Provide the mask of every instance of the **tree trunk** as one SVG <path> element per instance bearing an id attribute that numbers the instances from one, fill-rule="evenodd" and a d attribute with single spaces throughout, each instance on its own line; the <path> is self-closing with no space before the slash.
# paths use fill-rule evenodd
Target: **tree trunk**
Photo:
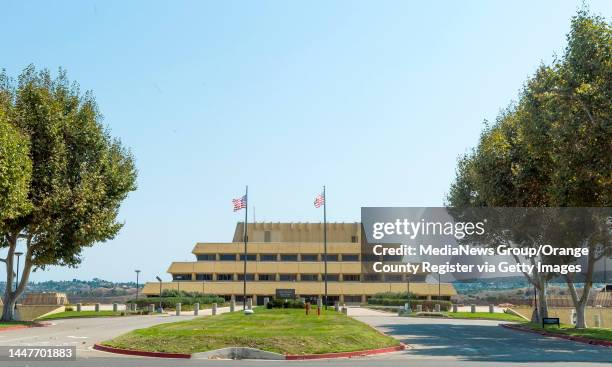
<path id="1" fill-rule="evenodd" d="M 589 253 L 587 261 L 587 270 L 585 276 L 585 281 L 581 296 L 579 297 L 573 281 L 573 277 L 569 275 L 564 276 L 575 308 L 576 316 L 576 323 L 575 327 L 580 329 L 587 328 L 586 317 L 586 308 L 592 286 L 592 282 L 594 270 L 594 265 L 597 259 L 594 246 L 589 246 Z"/>
<path id="2" fill-rule="evenodd" d="M 531 276 L 525 273 L 524 274 L 529 281 L 534 286 L 536 294 L 534 295 L 537 297 L 537 301 L 534 305 L 534 309 L 531 318 L 531 322 L 536 323 L 541 323 L 543 317 L 548 317 L 547 286 L 548 288 L 547 274 L 544 274 L 537 272 L 531 275 Z M 530 258 L 531 265 L 535 265 L 535 258 Z"/>
<path id="3" fill-rule="evenodd" d="M 14 310 L 16 298 L 13 294 L 13 259 L 18 237 L 18 234 L 7 234 L 6 239 L 9 246 L 7 256 L 5 260 L 6 270 L 6 281 L 5 290 L 3 298 L 3 311 L 1 321 L 14 321 Z"/>
<path id="4" fill-rule="evenodd" d="M 16 316 L 14 311 L 15 311 L 16 298 L 14 297 L 10 300 L 7 301 L 5 296 L 4 300 L 3 311 L 1 319 L 1 321 L 14 321 Z"/>
<path id="5" fill-rule="evenodd" d="M 531 321 L 532 323 L 536 323 L 536 324 L 540 323 L 539 318 L 538 308 L 535 304 L 532 313 L 530 322 Z"/>
<path id="6" fill-rule="evenodd" d="M 545 279 L 540 279 L 541 283 L 541 286 L 539 290 L 538 304 L 539 316 L 539 322 L 541 322 L 543 318 L 547 318 L 548 317 L 547 286 L 548 288 L 547 280 Z"/>
<path id="7" fill-rule="evenodd" d="M 7 257 L 5 262 L 7 272 L 5 292 L 3 298 L 4 303 L 2 316 L 0 320 L 6 322 L 11 321 L 15 321 L 15 305 L 17 300 L 24 291 L 29 279 L 30 272 L 32 267 L 32 254 L 30 246 L 30 237 L 27 242 L 28 248 L 25 255 L 25 259 L 22 273 L 16 288 L 14 291 L 13 278 L 13 260 L 15 249 L 17 242 L 18 234 L 7 236 L 7 240 L 9 245 Z"/>
<path id="8" fill-rule="evenodd" d="M 536 323 L 540 323 L 542 317 L 548 317 L 547 288 L 547 274 L 540 274 L 538 271 L 531 275 L 525 272 L 522 273 L 528 281 L 534 287 L 535 295 L 538 300 L 533 305 L 533 309 L 531 317 L 531 322 Z M 523 263 L 522 262 L 518 255 L 512 254 L 517 264 Z M 529 260 L 535 267 L 535 260 L 532 256 Z"/>
<path id="9" fill-rule="evenodd" d="M 588 327 L 586 321 L 586 310 L 587 302 L 585 301 L 586 302 L 581 302 L 576 308 L 576 328 L 586 328 Z"/>
<path id="10" fill-rule="evenodd" d="M 534 307 L 531 318 L 531 322 L 536 323 L 541 323 L 542 319 L 549 316 L 548 315 L 547 288 L 548 286 L 547 282 L 543 275 L 537 274 L 533 276 L 534 285 L 536 289 L 536 293 L 537 301 L 534 305 Z"/>

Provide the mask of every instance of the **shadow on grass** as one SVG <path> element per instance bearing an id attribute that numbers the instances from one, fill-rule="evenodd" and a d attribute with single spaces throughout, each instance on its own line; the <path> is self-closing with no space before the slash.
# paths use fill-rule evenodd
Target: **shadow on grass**
<path id="1" fill-rule="evenodd" d="M 612 359 L 612 348 L 585 344 L 506 329 L 496 325 L 460 325 L 449 323 L 420 323 L 416 320 L 411 323 L 401 324 L 389 324 L 379 325 L 386 333 L 399 339 L 403 342 L 416 347 L 407 349 L 404 353 L 415 356 L 430 357 L 454 357 L 460 360 L 470 361 L 555 362 L 603 362 L 610 363 Z"/>

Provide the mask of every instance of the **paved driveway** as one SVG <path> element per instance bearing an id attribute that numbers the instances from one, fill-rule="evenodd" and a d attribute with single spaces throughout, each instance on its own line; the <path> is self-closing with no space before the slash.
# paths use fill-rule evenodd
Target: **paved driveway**
<path id="1" fill-rule="evenodd" d="M 515 331 L 500 327 L 498 321 L 422 318 L 400 317 L 387 313 L 362 309 L 349 309 L 350 314 L 356 318 L 377 328 L 409 345 L 406 351 L 387 356 L 382 358 L 398 358 L 412 360 L 419 360 L 505 362 L 591 362 L 612 363 L 612 348 L 591 345 L 555 338 L 544 337 L 534 334 Z"/>
<path id="2" fill-rule="evenodd" d="M 50 321 L 53 325 L 46 327 L 38 327 L 0 332 L 0 345 L 22 346 L 41 345 L 76 345 L 78 358 L 107 357 L 120 357 L 120 355 L 97 351 L 92 349 L 93 344 L 109 339 L 136 329 L 149 327 L 157 324 L 187 320 L 194 318 L 192 311 L 190 314 L 184 316 L 156 315 L 89 318 L 81 318 L 54 320 Z M 211 315 L 211 309 L 200 310 L 200 315 Z M 217 312 L 222 313 L 229 311 L 229 307 L 220 307 Z"/>
<path id="3" fill-rule="evenodd" d="M 0 345 L 77 345 L 77 362 L 0 362 L 0 366 L 57 367 L 124 367 L 147 366 L 155 367 L 200 366 L 223 367 L 280 367 L 288 365 L 303 367 L 396 367 L 400 366 L 413 367 L 484 367 L 529 366 L 548 367 L 609 366 L 612 359 L 612 348 L 597 347 L 553 338 L 544 338 L 501 328 L 494 321 L 479 321 L 405 318 L 373 310 L 350 308 L 349 314 L 411 345 L 407 351 L 372 357 L 349 359 L 305 361 L 259 361 L 179 360 L 124 356 L 91 350 L 93 343 L 108 339 L 134 329 L 161 323 L 189 319 L 194 316 L 142 316 L 62 320 L 52 327 L 23 329 L 0 333 Z"/>

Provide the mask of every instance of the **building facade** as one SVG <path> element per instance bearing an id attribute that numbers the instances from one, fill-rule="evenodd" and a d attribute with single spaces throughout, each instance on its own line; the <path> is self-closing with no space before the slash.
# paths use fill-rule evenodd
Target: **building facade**
<path id="1" fill-rule="evenodd" d="M 254 303 L 263 304 L 263 297 L 274 297 L 278 290 L 289 290 L 298 297 L 313 300 L 324 295 L 324 251 L 322 223 L 263 223 L 248 223 L 247 268 L 246 272 L 247 286 L 247 297 L 253 297 Z M 368 297 L 380 292 L 402 292 L 409 291 L 422 299 L 448 299 L 456 293 L 452 284 L 424 283 L 425 275 L 408 278 L 400 274 L 389 274 L 378 277 L 362 273 L 361 254 L 361 223 L 327 223 L 327 266 L 328 302 L 357 303 L 366 302 Z M 244 245 L 243 241 L 244 223 L 238 223 L 231 243 L 197 243 L 192 251 L 196 261 L 186 262 L 173 262 L 167 270 L 172 276 L 173 282 L 163 282 L 161 288 L 218 295 L 229 299 L 234 296 L 237 301 L 242 301 L 244 272 Z M 159 283 L 147 283 L 142 292 L 147 295 L 156 297 L 159 293 Z"/>

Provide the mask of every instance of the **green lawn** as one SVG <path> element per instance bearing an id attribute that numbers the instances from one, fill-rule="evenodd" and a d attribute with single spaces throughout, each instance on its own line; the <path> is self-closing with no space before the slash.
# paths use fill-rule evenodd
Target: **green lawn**
<path id="1" fill-rule="evenodd" d="M 66 311 L 57 313 L 56 313 L 39 318 L 38 320 L 64 319 L 67 318 L 82 318 L 101 317 L 122 316 L 122 311 L 116 311 L 118 312 L 110 311 L 101 311 L 97 312 L 93 311 L 83 311 L 79 312 L 75 311 Z"/>
<path id="2" fill-rule="evenodd" d="M 455 313 L 451 312 L 446 313 L 446 315 L 451 318 L 462 319 L 485 319 L 494 320 L 509 321 L 526 322 L 523 318 L 515 315 L 504 313 L 474 312 L 476 313 L 466 312 L 457 312 Z"/>
<path id="3" fill-rule="evenodd" d="M 548 332 L 568 335 L 575 336 L 579 336 L 587 338 L 594 339 L 612 341 L 612 329 L 608 328 L 597 328 L 577 329 L 572 325 L 561 324 L 560 329 L 555 326 L 548 326 L 544 329 Z M 542 325 L 540 324 L 528 323 L 523 326 L 536 330 L 542 330 Z"/>
<path id="4" fill-rule="evenodd" d="M 234 346 L 251 347 L 284 354 L 314 354 L 372 349 L 398 345 L 398 341 L 379 332 L 363 323 L 331 310 L 323 310 L 320 317 L 314 312 L 307 316 L 303 309 L 272 309 L 256 308 L 254 315 L 245 315 L 241 312 L 227 313 L 215 316 L 202 317 L 187 321 L 163 324 L 144 329 L 139 329 L 105 342 L 103 344 L 119 348 L 180 353 L 194 353 Z"/>

